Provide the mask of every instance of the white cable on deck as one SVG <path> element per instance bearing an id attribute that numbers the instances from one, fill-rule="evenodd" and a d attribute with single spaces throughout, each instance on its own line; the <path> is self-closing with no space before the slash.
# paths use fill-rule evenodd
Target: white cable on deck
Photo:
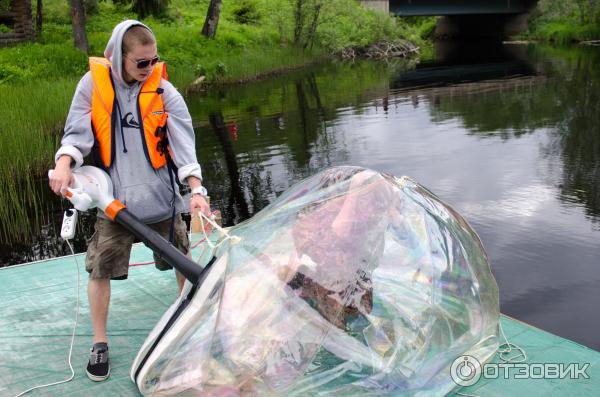
<path id="1" fill-rule="evenodd" d="M 69 240 L 65 240 L 71 250 L 72 256 L 75 260 L 77 271 L 76 303 L 76 311 L 75 320 L 72 333 L 70 345 L 68 358 L 68 362 L 71 374 L 68 378 L 64 380 L 42 385 L 39 385 L 26 390 L 14 397 L 19 397 L 24 395 L 29 392 L 34 390 L 70 382 L 74 377 L 75 373 L 71 361 L 75 334 L 78 321 L 79 311 L 80 274 L 79 265 L 76 256 L 72 247 Z"/>

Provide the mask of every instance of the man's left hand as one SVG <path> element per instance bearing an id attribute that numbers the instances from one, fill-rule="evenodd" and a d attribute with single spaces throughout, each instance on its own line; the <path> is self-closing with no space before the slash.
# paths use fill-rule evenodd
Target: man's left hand
<path id="1" fill-rule="evenodd" d="M 190 208 L 193 215 L 197 214 L 198 211 L 203 212 L 201 213 L 207 217 L 210 217 L 210 207 L 205 197 L 199 194 L 195 194 L 191 196 L 190 203 Z"/>

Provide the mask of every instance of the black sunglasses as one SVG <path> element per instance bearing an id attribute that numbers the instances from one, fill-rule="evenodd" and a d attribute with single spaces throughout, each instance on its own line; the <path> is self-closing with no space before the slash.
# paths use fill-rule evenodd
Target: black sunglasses
<path id="1" fill-rule="evenodd" d="M 125 57 L 135 62 L 137 66 L 138 69 L 143 69 L 148 67 L 149 66 L 153 66 L 159 61 L 160 57 L 158 55 L 153 58 L 149 60 L 138 60 L 136 61 L 128 57 Z"/>

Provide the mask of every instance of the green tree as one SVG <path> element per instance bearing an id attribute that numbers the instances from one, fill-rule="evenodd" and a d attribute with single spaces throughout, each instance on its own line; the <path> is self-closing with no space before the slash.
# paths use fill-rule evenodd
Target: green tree
<path id="1" fill-rule="evenodd" d="M 294 0 L 294 32 L 293 41 L 296 46 L 301 46 L 305 48 L 312 47 L 316 36 L 317 29 L 319 25 L 319 18 L 324 4 L 322 0 Z"/>
<path id="2" fill-rule="evenodd" d="M 581 24 L 597 22 L 597 18 L 600 13 L 600 3 L 596 0 L 576 0 L 572 1 L 556 0 L 540 0 L 538 3 L 538 9 L 543 20 L 559 20 L 564 19 L 576 21 Z"/>

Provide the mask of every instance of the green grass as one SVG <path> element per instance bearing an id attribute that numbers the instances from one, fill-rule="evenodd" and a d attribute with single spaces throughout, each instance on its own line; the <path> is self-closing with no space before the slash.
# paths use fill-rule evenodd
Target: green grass
<path id="1" fill-rule="evenodd" d="M 1 174 L 5 175 L 8 170 L 16 170 L 25 168 L 36 169 L 47 165 L 48 157 L 52 158 L 60 137 L 65 115 L 68 109 L 76 83 L 77 82 L 69 79 L 55 79 L 23 83 L 18 86 L 6 84 L 2 86 L 2 95 L 0 95 L 0 106 L 3 110 L 4 115 L 0 119 L 0 130 L 2 134 L 1 145 L 4 158 L 11 158 L 11 162 L 3 161 L 0 166 Z"/>
<path id="2" fill-rule="evenodd" d="M 64 120 L 77 80 L 67 79 L 55 79 L 53 80 L 39 80 L 17 85 L 4 84 L 1 89 L 0 106 L 2 113 L 0 120 L 0 154 L 5 161 L 0 162 L 0 199 L 9 204 L 0 207 L 0 216 L 3 228 L 8 226 L 8 230 L 0 230 L 0 235 L 4 241 L 10 241 L 11 233 L 21 233 L 29 231 L 31 224 L 37 224 L 28 214 L 37 217 L 41 216 L 42 201 L 36 193 L 40 190 L 35 188 L 36 181 L 52 166 L 54 153 L 59 145 Z"/>

